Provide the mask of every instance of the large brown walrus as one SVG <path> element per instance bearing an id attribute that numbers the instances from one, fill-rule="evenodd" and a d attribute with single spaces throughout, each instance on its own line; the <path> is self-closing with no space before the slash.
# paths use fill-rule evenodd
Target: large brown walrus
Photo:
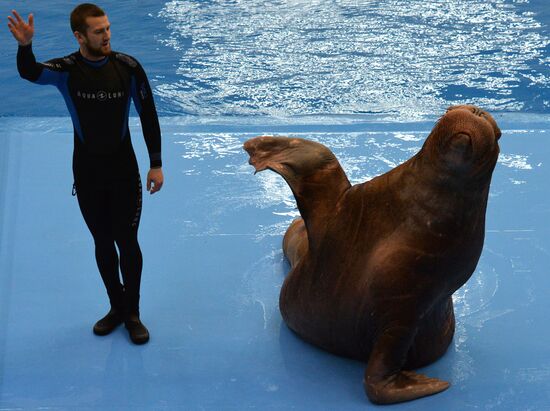
<path id="1" fill-rule="evenodd" d="M 305 340 L 331 352 L 368 362 L 363 382 L 367 396 L 375 403 L 393 403 L 410 400 L 440 392 L 448 388 L 450 383 L 409 371 L 431 363 L 444 354 L 453 337 L 455 324 L 451 295 L 470 278 L 478 262 L 484 241 L 485 215 L 491 177 L 498 158 L 500 131 L 492 116 L 476 107 L 463 105 L 450 108 L 438 121 L 419 152 L 403 164 L 365 183 L 351 186 L 341 166 L 331 151 L 319 143 L 296 138 L 262 136 L 246 141 L 244 146 L 256 171 L 270 169 L 281 175 L 291 187 L 302 217 L 293 222 L 284 236 L 283 249 L 292 266 L 280 293 L 280 310 L 287 325 Z"/>

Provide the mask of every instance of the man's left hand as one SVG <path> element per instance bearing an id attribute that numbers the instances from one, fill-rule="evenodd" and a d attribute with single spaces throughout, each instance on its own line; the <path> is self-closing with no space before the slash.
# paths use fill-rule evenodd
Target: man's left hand
<path id="1" fill-rule="evenodd" d="M 147 191 L 153 194 L 161 189 L 163 185 L 164 179 L 163 175 L 162 168 L 151 168 L 148 173 L 147 178 Z"/>

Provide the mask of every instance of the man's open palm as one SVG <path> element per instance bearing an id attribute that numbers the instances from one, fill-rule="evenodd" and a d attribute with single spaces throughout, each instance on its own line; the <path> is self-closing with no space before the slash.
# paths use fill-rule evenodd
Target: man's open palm
<path id="1" fill-rule="evenodd" d="M 31 43 L 34 33 L 34 17 L 32 13 L 28 17 L 28 22 L 25 22 L 19 14 L 15 10 L 11 10 L 14 17 L 8 16 L 9 23 L 8 24 L 10 31 L 14 37 L 20 45 L 27 45 Z"/>

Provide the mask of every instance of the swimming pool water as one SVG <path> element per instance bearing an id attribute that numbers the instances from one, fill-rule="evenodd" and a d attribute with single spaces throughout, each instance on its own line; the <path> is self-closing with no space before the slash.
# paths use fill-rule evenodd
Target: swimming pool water
<path id="1" fill-rule="evenodd" d="M 158 112 L 163 116 L 216 117 L 268 117 L 282 119 L 298 116 L 370 115 L 380 119 L 396 121 L 416 120 L 439 115 L 447 106 L 466 102 L 480 105 L 490 111 L 537 113 L 550 113 L 550 41 L 548 5 L 542 0 L 456 0 L 452 1 L 392 0 L 373 1 L 341 0 L 334 1 L 320 0 L 175 0 L 166 2 L 125 0 L 103 3 L 112 24 L 113 48 L 136 56 L 145 66 L 157 97 Z M 0 73 L 5 81 L 0 98 L 11 103 L 2 108 L 0 115 L 65 116 L 65 106 L 54 90 L 23 85 L 14 68 L 15 44 L 7 30 L 0 31 L 2 59 Z M 4 2 L 6 14 L 13 7 L 25 14 L 33 12 L 36 18 L 35 54 L 42 60 L 68 54 L 77 48 L 67 23 L 72 1 L 27 1 L 23 3 L 11 0 Z"/>

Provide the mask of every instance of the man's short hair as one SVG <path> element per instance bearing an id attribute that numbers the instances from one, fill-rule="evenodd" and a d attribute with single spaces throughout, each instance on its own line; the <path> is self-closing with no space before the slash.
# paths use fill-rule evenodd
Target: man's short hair
<path id="1" fill-rule="evenodd" d="M 105 12 L 101 8 L 94 4 L 88 3 L 83 3 L 74 8 L 70 16 L 70 22 L 71 28 L 73 32 L 77 31 L 85 35 L 88 27 L 86 23 L 86 17 L 100 17 L 105 15 Z"/>

